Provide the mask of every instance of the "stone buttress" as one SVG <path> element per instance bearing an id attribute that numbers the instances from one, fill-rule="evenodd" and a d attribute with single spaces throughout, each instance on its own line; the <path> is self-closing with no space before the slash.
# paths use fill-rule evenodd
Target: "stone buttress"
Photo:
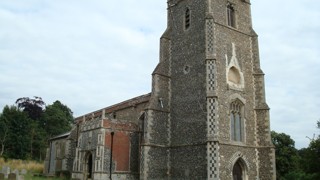
<path id="1" fill-rule="evenodd" d="M 230 179 L 241 176 L 242 179 L 275 179 L 275 165 L 274 148 L 271 142 L 270 131 L 269 108 L 265 101 L 264 82 L 264 74 L 260 68 L 257 37 L 252 27 L 250 0 L 168 0 L 168 26 L 160 41 L 160 61 L 153 74 L 151 98 L 146 112 L 144 142 L 141 148 L 141 156 L 140 179 Z"/>

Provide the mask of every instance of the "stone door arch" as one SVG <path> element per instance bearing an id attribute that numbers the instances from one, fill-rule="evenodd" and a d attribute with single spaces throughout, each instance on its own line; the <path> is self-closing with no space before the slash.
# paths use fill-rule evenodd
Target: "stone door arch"
<path id="1" fill-rule="evenodd" d="M 91 152 L 89 151 L 87 152 L 86 152 L 84 164 L 84 178 L 85 180 L 89 180 L 93 179 L 93 156 Z"/>
<path id="2" fill-rule="evenodd" d="M 239 158 L 234 165 L 232 171 L 233 180 L 247 180 L 246 171 L 247 173 L 246 167 L 242 160 L 240 159 L 242 158 Z"/>

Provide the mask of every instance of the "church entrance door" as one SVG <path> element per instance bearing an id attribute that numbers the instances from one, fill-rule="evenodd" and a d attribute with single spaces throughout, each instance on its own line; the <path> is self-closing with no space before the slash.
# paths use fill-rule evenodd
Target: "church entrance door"
<path id="1" fill-rule="evenodd" d="M 92 167 L 94 166 L 92 166 L 93 160 L 92 162 L 93 157 L 92 159 L 92 154 L 91 152 L 87 152 L 85 158 L 85 167 L 86 165 L 85 172 L 85 178 L 86 180 L 90 180 L 93 179 L 92 174 L 93 170 L 92 172 L 93 169 Z"/>
<path id="2" fill-rule="evenodd" d="M 243 180 L 243 171 L 239 161 L 237 161 L 233 168 L 233 180 Z"/>

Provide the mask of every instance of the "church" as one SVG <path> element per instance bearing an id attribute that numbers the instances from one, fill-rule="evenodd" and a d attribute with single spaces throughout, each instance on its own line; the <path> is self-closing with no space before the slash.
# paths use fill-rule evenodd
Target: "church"
<path id="1" fill-rule="evenodd" d="M 75 118 L 75 125 L 71 131 L 49 140 L 50 145 L 47 151 L 44 173 L 48 175 L 56 175 L 68 173 L 72 179 L 87 180 L 123 179 L 166 180 L 164 179 L 181 180 L 207 179 L 212 180 L 276 180 L 275 159 L 275 150 L 271 141 L 270 128 L 269 108 L 266 102 L 264 82 L 264 74 L 260 67 L 258 43 L 258 37 L 252 27 L 251 10 L 250 0 L 167 0 L 167 27 L 160 39 L 160 49 L 159 62 L 152 74 L 152 88 L 151 93 L 142 95 L 114 105 Z"/>

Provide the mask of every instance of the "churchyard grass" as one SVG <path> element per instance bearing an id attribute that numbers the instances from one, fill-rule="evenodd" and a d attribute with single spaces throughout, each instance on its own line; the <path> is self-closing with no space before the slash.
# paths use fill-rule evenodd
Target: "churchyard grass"
<path id="1" fill-rule="evenodd" d="M 51 177 L 37 176 L 33 176 L 32 174 L 28 173 L 29 174 L 25 175 L 24 180 L 65 180 L 63 178 Z"/>
<path id="2" fill-rule="evenodd" d="M 34 161 L 30 161 L 16 160 L 14 159 L 5 161 L 3 158 L 0 158 L 0 167 L 7 166 L 12 170 L 16 169 L 20 171 L 23 169 L 27 170 L 27 172 L 35 173 L 40 174 L 43 172 L 43 163 L 38 162 Z"/>
<path id="3" fill-rule="evenodd" d="M 23 176 L 25 180 L 64 180 L 61 178 L 48 177 L 38 176 L 34 176 L 42 174 L 44 166 L 43 163 L 34 161 L 13 160 L 8 160 L 6 161 L 2 158 L 0 158 L 0 171 L 1 171 L 3 166 L 5 166 L 10 167 L 11 171 L 15 170 L 16 169 L 20 171 L 23 169 L 27 170 L 27 174 Z"/>

